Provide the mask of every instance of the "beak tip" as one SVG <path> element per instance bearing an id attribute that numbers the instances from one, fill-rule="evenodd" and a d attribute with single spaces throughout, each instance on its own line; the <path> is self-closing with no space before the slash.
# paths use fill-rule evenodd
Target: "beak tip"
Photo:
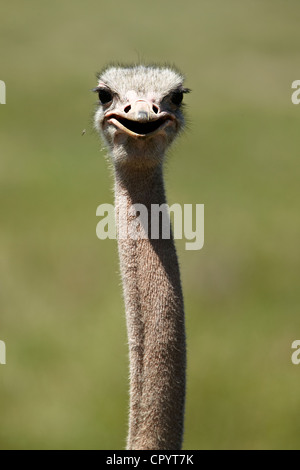
<path id="1" fill-rule="evenodd" d="M 137 113 L 136 118 L 137 116 L 137 120 L 142 121 L 148 121 L 149 119 L 149 113 L 146 111 L 139 110 Z"/>

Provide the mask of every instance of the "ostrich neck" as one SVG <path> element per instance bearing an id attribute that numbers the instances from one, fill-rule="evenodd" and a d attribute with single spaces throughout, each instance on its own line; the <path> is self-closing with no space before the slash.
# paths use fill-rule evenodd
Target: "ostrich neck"
<path id="1" fill-rule="evenodd" d="M 185 334 L 183 301 L 178 262 L 173 239 L 140 239 L 136 240 L 118 237 L 118 244 L 124 295 L 129 345 L 130 365 L 130 403 L 129 432 L 127 445 L 128 449 L 160 449 L 164 450 L 180 449 L 182 444 L 185 392 Z M 144 170 L 134 174 L 116 171 L 116 216 L 118 221 L 120 211 L 128 211 L 132 204 L 143 204 L 148 210 L 148 225 L 150 234 L 151 220 L 151 204 L 162 204 L 166 202 L 163 180 L 162 168 Z"/>

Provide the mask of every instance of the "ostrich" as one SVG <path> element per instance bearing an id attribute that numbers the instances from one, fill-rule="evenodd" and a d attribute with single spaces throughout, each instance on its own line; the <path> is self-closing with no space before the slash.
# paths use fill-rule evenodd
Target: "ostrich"
<path id="1" fill-rule="evenodd" d="M 118 236 L 118 247 L 126 314 L 130 367 L 130 402 L 127 450 L 178 450 L 182 447 L 185 399 L 186 353 L 183 299 L 178 262 L 172 235 L 169 239 L 163 239 L 161 231 L 158 239 L 145 238 L 135 239 Z M 95 127 L 108 147 L 115 178 L 115 206 L 118 235 L 123 228 L 118 214 L 125 210 L 128 220 L 133 217 L 129 209 L 134 204 L 143 204 L 148 210 L 148 227 L 151 227 L 151 204 L 166 204 L 163 176 L 163 165 L 166 151 L 184 125 L 182 106 L 183 94 L 189 91 L 183 84 L 183 76 L 172 68 L 164 67 L 136 65 L 127 67 L 115 66 L 105 69 L 98 77 L 98 85 L 93 91 L 98 93 L 99 101 L 94 120 Z"/>

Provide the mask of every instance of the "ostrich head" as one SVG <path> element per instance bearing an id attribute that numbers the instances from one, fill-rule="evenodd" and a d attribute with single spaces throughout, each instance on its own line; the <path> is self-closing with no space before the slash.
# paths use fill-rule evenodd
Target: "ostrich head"
<path id="1" fill-rule="evenodd" d="M 161 164 L 166 150 L 183 127 L 184 119 L 182 108 L 183 95 L 190 91 L 183 86 L 183 76 L 171 68 L 164 68 L 148 66 L 134 66 L 130 67 L 110 67 L 100 74 L 98 85 L 94 90 L 99 95 L 99 103 L 95 115 L 95 126 L 102 136 L 110 151 L 114 165 L 141 168 L 153 167 Z"/>

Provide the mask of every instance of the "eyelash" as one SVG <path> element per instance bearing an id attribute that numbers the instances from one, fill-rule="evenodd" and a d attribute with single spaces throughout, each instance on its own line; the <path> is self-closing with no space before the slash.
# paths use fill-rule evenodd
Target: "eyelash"
<path id="1" fill-rule="evenodd" d="M 92 91 L 96 92 L 98 95 L 100 103 L 103 105 L 107 104 L 112 101 L 113 97 L 113 93 L 108 89 L 106 88 L 98 87 L 92 90 Z"/>

